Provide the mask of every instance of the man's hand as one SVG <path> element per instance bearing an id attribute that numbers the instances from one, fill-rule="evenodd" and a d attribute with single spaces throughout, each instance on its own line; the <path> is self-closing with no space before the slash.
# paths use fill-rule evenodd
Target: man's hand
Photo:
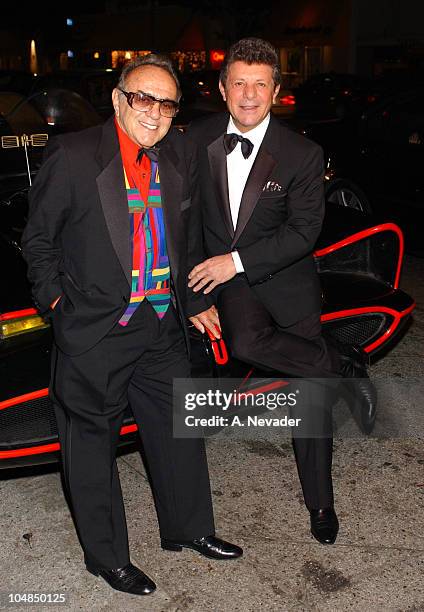
<path id="1" fill-rule="evenodd" d="M 223 255 L 217 256 L 208 259 L 194 267 L 188 276 L 190 280 L 188 286 L 196 292 L 207 285 L 203 292 L 205 294 L 210 293 L 216 286 L 229 280 L 235 276 L 237 272 L 234 263 L 231 253 Z"/>
<path id="2" fill-rule="evenodd" d="M 202 334 L 205 333 L 205 328 L 209 329 L 215 338 L 218 339 L 221 337 L 220 329 L 220 325 L 219 318 L 217 310 L 215 306 L 211 306 L 210 308 L 192 317 L 188 317 L 193 324 Z"/>

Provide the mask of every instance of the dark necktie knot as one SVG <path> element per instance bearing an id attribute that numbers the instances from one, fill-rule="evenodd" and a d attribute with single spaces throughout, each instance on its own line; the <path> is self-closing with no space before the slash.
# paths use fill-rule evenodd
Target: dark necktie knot
<path id="1" fill-rule="evenodd" d="M 248 139 L 238 134 L 234 133 L 228 133 L 224 135 L 224 148 L 227 155 L 232 152 L 239 141 L 241 144 L 241 149 L 243 157 L 246 159 L 250 156 L 253 150 L 254 146 L 252 142 Z"/>
<path id="2" fill-rule="evenodd" d="M 157 162 L 158 160 L 159 148 L 157 147 L 149 147 L 151 148 L 144 147 L 140 147 L 136 158 L 136 162 L 140 165 L 142 158 L 144 154 L 152 161 Z"/>

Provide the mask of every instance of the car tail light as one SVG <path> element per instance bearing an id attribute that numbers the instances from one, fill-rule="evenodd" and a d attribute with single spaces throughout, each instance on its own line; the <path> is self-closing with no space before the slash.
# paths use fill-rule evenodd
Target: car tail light
<path id="1" fill-rule="evenodd" d="M 49 324 L 44 321 L 41 316 L 29 309 L 26 311 L 17 311 L 0 315 L 0 340 L 4 340 L 15 336 L 49 327 Z"/>
<path id="2" fill-rule="evenodd" d="M 294 95 L 284 95 L 280 100 L 281 105 L 286 106 L 292 106 L 296 104 L 296 100 Z"/>

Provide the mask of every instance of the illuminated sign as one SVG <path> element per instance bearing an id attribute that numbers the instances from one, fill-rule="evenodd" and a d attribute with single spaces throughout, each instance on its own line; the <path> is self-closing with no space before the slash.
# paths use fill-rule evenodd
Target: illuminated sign
<path id="1" fill-rule="evenodd" d="M 215 50 L 215 49 L 210 51 L 210 62 L 212 69 L 216 69 L 220 68 L 225 56 L 225 51 L 221 50 Z"/>

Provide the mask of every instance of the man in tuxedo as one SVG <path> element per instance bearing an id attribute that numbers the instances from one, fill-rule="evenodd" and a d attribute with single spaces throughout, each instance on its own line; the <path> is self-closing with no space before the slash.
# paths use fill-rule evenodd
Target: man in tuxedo
<path id="1" fill-rule="evenodd" d="M 349 394 L 352 403 L 374 411 L 375 400 L 360 352 L 350 348 L 342 356 L 322 338 L 320 325 L 321 289 L 312 253 L 321 228 L 324 212 L 323 155 L 320 147 L 283 126 L 269 113 L 279 91 L 281 75 L 277 52 L 269 43 L 261 39 L 247 38 L 235 43 L 228 51 L 220 75 L 219 88 L 230 112 L 193 122 L 187 131 L 199 148 L 199 170 L 201 181 L 205 249 L 209 258 L 192 269 L 189 286 L 198 292 L 215 294 L 223 332 L 234 357 L 263 369 L 281 372 L 287 376 L 328 379 L 363 376 L 358 396 Z M 335 512 L 331 474 L 332 446 L 330 399 L 326 392 L 308 410 L 316 438 L 293 438 L 296 461 L 306 505 L 310 513 L 312 535 L 321 543 L 333 544 L 338 532 L 338 520 Z"/>
<path id="2" fill-rule="evenodd" d="M 170 61 L 160 56 L 150 55 L 127 64 L 113 93 L 114 116 L 101 126 L 55 138 L 48 145 L 44 162 L 30 193 L 29 220 L 23 236 L 23 249 L 37 306 L 42 311 L 50 310 L 55 342 L 52 361 L 51 396 L 55 406 L 61 444 L 65 481 L 88 572 L 104 578 L 116 590 L 142 595 L 154 591 L 155 583 L 130 562 L 125 514 L 115 456 L 123 415 L 129 401 L 142 439 L 158 517 L 162 548 L 178 552 L 185 546 L 213 559 L 239 558 L 243 550 L 214 536 L 214 523 L 206 456 L 202 440 L 172 438 L 172 378 L 190 376 L 186 316 L 191 316 L 198 329 L 212 328 L 217 320 L 214 307 L 210 308 L 204 296 L 187 289 L 187 272 L 203 258 L 199 248 L 200 222 L 195 151 L 180 132 L 170 129 L 172 118 L 177 112 L 181 89 Z"/>

